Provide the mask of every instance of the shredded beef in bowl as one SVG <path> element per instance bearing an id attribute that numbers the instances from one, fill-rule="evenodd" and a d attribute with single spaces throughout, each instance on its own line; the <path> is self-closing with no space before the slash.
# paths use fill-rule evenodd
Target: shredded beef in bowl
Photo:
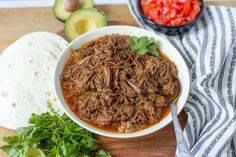
<path id="1" fill-rule="evenodd" d="M 160 52 L 160 56 L 141 55 L 134 52 L 129 48 L 131 47 L 130 36 L 124 35 L 113 34 L 111 35 L 107 35 L 90 42 L 71 52 L 69 58 L 66 62 L 60 78 L 61 85 L 63 94 L 66 101 L 70 108 L 79 118 L 96 127 L 106 130 L 123 133 L 130 133 L 142 130 L 155 124 L 162 120 L 168 110 L 168 105 L 165 101 L 165 97 L 175 92 L 177 87 L 179 88 L 175 82 L 178 72 L 174 63 L 170 61 L 167 57 Z"/>

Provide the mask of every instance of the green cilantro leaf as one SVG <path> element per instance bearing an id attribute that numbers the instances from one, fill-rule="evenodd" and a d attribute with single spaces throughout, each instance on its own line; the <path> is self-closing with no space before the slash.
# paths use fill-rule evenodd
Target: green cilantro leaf
<path id="1" fill-rule="evenodd" d="M 112 157 L 111 154 L 103 150 L 99 150 L 96 154 L 96 157 Z"/>
<path id="2" fill-rule="evenodd" d="M 131 39 L 131 50 L 132 50 L 138 54 L 142 55 L 149 54 L 154 56 L 158 56 L 159 55 L 157 51 L 157 46 L 155 42 L 154 38 L 149 38 L 145 36 L 139 38 L 135 36 L 132 36 Z"/>
<path id="3" fill-rule="evenodd" d="M 10 137 L 5 137 L 4 141 L 8 143 L 7 145 L 0 147 L 4 151 L 11 157 L 30 157 L 29 154 L 30 150 L 37 150 L 37 152 L 42 152 L 47 157 L 91 157 L 97 149 L 99 142 L 95 139 L 93 137 L 92 133 L 79 126 L 74 122 L 66 115 L 59 116 L 55 110 L 49 105 L 50 112 L 43 113 L 40 115 L 33 114 L 29 120 L 29 127 L 24 127 L 18 128 L 16 132 L 18 135 Z M 103 151 L 98 151 L 99 157 L 111 157 L 110 154 L 102 150 Z"/>

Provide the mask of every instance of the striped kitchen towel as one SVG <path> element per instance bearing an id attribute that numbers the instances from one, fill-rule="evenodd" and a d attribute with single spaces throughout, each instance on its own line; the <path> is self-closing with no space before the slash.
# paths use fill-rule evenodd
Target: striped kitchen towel
<path id="1" fill-rule="evenodd" d="M 191 79 L 191 90 L 185 108 L 188 118 L 184 131 L 184 135 L 191 149 L 192 154 L 196 157 L 236 157 L 236 73 L 236 9 L 223 7 L 210 6 L 205 9 L 204 15 L 192 29 L 182 35 L 172 36 L 165 35 L 155 32 L 168 39 L 179 51 L 185 60 L 190 71 Z M 140 26 L 146 29 L 153 31 L 152 29 L 145 24 L 139 15 L 137 9 L 138 0 L 129 0 L 128 3 L 130 11 Z"/>

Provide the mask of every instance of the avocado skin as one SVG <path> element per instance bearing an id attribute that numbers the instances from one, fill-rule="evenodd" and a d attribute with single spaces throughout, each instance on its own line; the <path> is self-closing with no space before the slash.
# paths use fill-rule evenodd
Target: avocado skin
<path id="1" fill-rule="evenodd" d="M 81 9 L 76 11 L 72 13 L 66 21 L 66 22 L 64 26 L 64 30 L 67 37 L 68 41 L 72 41 L 73 40 L 77 37 L 81 35 L 82 34 L 72 34 L 71 30 L 75 23 L 79 21 L 74 20 L 74 17 L 77 16 L 80 18 L 82 16 L 78 14 L 80 14 L 85 12 L 89 13 L 90 11 L 92 14 L 96 13 L 98 17 L 99 15 L 101 19 L 99 22 L 99 24 L 100 26 L 96 28 L 98 28 L 103 27 L 107 25 L 107 15 L 101 10 L 94 8 L 83 8 L 85 9 Z M 88 18 L 87 19 L 91 20 L 91 18 L 87 17 Z M 86 18 L 82 18 L 85 19 L 86 19 Z"/>
<path id="2" fill-rule="evenodd" d="M 56 16 L 55 16 L 57 20 L 58 20 L 63 23 L 65 23 L 65 20 L 63 20 L 59 18 Z"/>
<path id="3" fill-rule="evenodd" d="M 59 21 L 64 22 L 68 19 L 68 17 L 74 12 L 69 12 L 65 10 L 59 5 L 63 5 L 62 2 L 62 0 L 55 0 L 53 7 L 53 13 L 54 15 Z M 94 6 L 94 0 L 82 0 L 82 7 L 80 8 L 93 8 Z M 63 15 L 63 12 L 71 13 L 68 15 Z"/>
<path id="4" fill-rule="evenodd" d="M 62 5 L 62 0 L 55 0 L 55 2 L 53 6 L 53 12 L 55 17 L 59 20 L 63 22 L 67 19 L 72 12 L 68 12 L 62 8 L 63 4 Z M 63 14 L 66 12 L 68 15 Z"/>
<path id="5" fill-rule="evenodd" d="M 94 0 L 82 0 L 82 8 L 93 8 L 94 6 Z"/>

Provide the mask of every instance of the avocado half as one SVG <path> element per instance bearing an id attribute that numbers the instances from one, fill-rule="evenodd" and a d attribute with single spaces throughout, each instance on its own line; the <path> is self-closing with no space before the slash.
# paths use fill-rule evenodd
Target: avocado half
<path id="1" fill-rule="evenodd" d="M 66 20 L 72 13 L 73 12 L 69 12 L 65 10 L 63 4 L 62 0 L 55 0 L 55 2 L 53 6 L 53 12 L 56 18 L 57 18 L 62 21 L 66 21 Z M 81 8 L 93 8 L 94 6 L 94 0 L 81 0 L 81 4 L 82 4 Z"/>
<path id="2" fill-rule="evenodd" d="M 94 6 L 94 0 L 82 0 L 82 8 L 93 8 Z"/>
<path id="3" fill-rule="evenodd" d="M 107 25 L 107 18 L 106 14 L 102 11 L 94 8 L 83 8 L 85 9 L 81 9 L 72 13 L 66 21 L 65 26 L 65 33 L 67 37 L 68 40 L 71 41 L 82 34 L 86 33 L 87 32 Z"/>

